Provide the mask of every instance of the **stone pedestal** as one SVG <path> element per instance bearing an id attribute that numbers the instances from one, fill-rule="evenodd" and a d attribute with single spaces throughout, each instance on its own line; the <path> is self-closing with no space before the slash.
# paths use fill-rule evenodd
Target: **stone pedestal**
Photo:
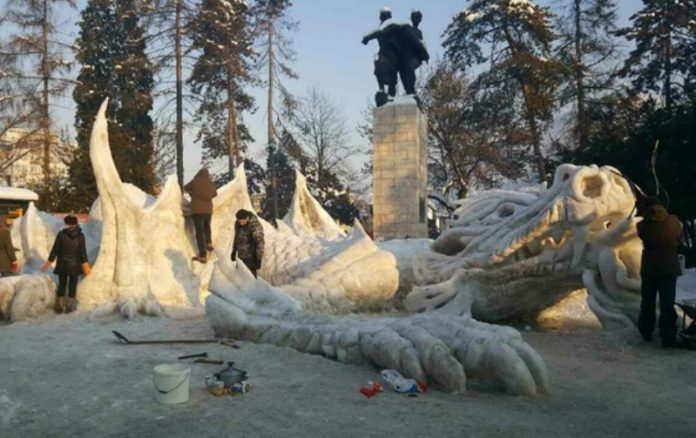
<path id="1" fill-rule="evenodd" d="M 426 203 L 427 199 L 427 120 L 412 98 L 407 97 L 374 109 L 373 117 L 373 230 L 375 239 L 414 238 L 427 237 Z"/>

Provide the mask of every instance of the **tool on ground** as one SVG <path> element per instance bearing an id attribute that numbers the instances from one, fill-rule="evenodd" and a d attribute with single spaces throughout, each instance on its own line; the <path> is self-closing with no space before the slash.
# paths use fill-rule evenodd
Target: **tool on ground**
<path id="1" fill-rule="evenodd" d="M 112 332 L 116 337 L 118 339 L 128 345 L 151 344 L 167 344 L 186 343 L 190 344 L 195 343 L 218 343 L 223 340 L 215 338 L 205 339 L 179 339 L 157 340 L 130 340 L 118 331 L 112 330 Z"/>
<path id="2" fill-rule="evenodd" d="M 221 339 L 220 344 L 230 347 L 234 349 L 240 349 L 241 347 L 237 344 L 235 344 L 231 342 L 223 340 L 222 341 Z"/>
<path id="3" fill-rule="evenodd" d="M 193 354 L 180 356 L 176 359 L 183 360 L 181 359 L 197 358 L 204 357 L 208 357 L 208 353 L 206 352 L 202 352 L 204 353 Z"/>
<path id="4" fill-rule="evenodd" d="M 199 358 L 193 360 L 192 363 L 197 363 L 212 364 L 221 365 L 225 363 L 225 361 L 221 359 L 213 359 Z"/>

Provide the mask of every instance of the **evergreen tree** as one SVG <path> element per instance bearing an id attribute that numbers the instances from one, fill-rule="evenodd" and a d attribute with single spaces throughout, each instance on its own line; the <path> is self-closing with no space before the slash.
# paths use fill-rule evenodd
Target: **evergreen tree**
<path id="1" fill-rule="evenodd" d="M 607 92 L 612 82 L 612 69 L 609 62 L 616 51 L 616 43 L 614 38 L 616 17 L 616 3 L 612 0 L 565 0 L 566 12 L 559 22 L 560 40 L 556 51 L 558 60 L 566 66 L 566 73 L 560 92 L 561 104 L 571 103 L 575 109 L 572 121 L 572 142 L 574 148 L 582 148 L 587 146 L 590 133 L 589 119 L 587 113 L 588 101 L 597 99 L 601 94 Z"/>
<path id="2" fill-rule="evenodd" d="M 62 96 L 74 81 L 66 77 L 72 65 L 71 46 L 61 39 L 53 12 L 61 3 L 72 8 L 76 4 L 71 0 L 60 1 L 40 0 L 8 0 L 1 12 L 0 23 L 4 29 L 14 29 L 17 33 L 8 35 L 8 39 L 4 44 L 0 44 L 0 67 L 11 67 L 7 70 L 0 70 L 0 82 L 16 81 L 16 86 L 10 94 L 0 96 L 0 100 L 12 102 L 11 109 L 21 111 L 8 119 L 14 122 L 22 122 L 23 128 L 42 133 L 42 164 L 43 182 L 37 189 L 40 193 L 39 208 L 53 209 L 56 200 L 49 189 L 53 182 L 52 163 L 60 159 L 60 151 L 53 150 L 51 129 L 55 129 L 51 113 L 54 98 Z M 0 130 L 6 129 L 0 125 Z"/>
<path id="3" fill-rule="evenodd" d="M 663 98 L 667 116 L 671 113 L 673 105 L 682 90 L 688 90 L 693 86 L 690 82 L 696 74 L 696 0 L 643 0 L 643 8 L 631 17 L 633 26 L 619 30 L 616 35 L 623 36 L 636 45 L 618 74 L 632 79 L 634 87 L 640 92 L 660 92 Z"/>
<path id="4" fill-rule="evenodd" d="M 153 122 L 149 115 L 152 108 L 151 92 L 153 81 L 151 66 L 145 53 L 145 39 L 139 21 L 135 1 L 119 1 L 117 6 L 112 0 L 90 0 L 82 13 L 79 36 L 76 43 L 78 47 L 77 59 L 82 65 L 73 95 L 76 103 L 76 124 L 78 147 L 70 168 L 70 181 L 74 208 L 85 211 L 98 195 L 89 157 L 89 140 L 94 117 L 104 98 L 110 98 L 107 114 L 109 121 L 109 137 L 113 158 L 122 180 L 133 184 L 148 192 L 152 192 L 156 181 L 153 164 Z"/>
<path id="5" fill-rule="evenodd" d="M 202 124 L 196 140 L 202 141 L 203 155 L 203 162 L 208 164 L 219 158 L 228 157 L 228 171 L 233 176 L 237 163 L 241 162 L 244 143 L 252 139 L 241 119 L 240 113 L 253 109 L 254 103 L 253 98 L 244 91 L 244 86 L 252 83 L 251 66 L 254 56 L 252 45 L 252 30 L 249 24 L 249 12 L 244 0 L 203 0 L 197 15 L 191 24 L 192 47 L 200 52 L 188 81 L 194 94 L 201 100 L 194 118 Z"/>
<path id="6" fill-rule="evenodd" d="M 286 108 L 294 100 L 281 81 L 282 77 L 297 79 L 297 74 L 289 64 L 295 61 L 295 54 L 289 34 L 297 29 L 298 23 L 290 18 L 288 12 L 293 3 L 289 0 L 255 0 L 250 12 L 253 22 L 254 36 L 258 49 L 259 56 L 257 60 L 256 68 L 259 73 L 266 78 L 265 83 L 268 90 L 267 101 L 267 134 L 269 143 L 277 137 L 274 119 L 280 116 L 275 110 L 276 106 L 276 99 L 280 97 L 282 107 Z M 275 90 L 279 90 L 279 96 L 276 96 Z"/>
<path id="7" fill-rule="evenodd" d="M 268 169 L 274 168 L 276 173 L 276 185 L 275 190 L 277 198 L 277 217 L 275 217 L 273 209 L 272 189 L 270 180 L 266 180 L 265 190 L 266 196 L 263 202 L 261 215 L 270 220 L 283 218 L 287 212 L 291 203 L 295 189 L 295 170 L 291 163 L 290 159 L 285 151 L 284 142 L 289 140 L 286 132 L 282 132 L 279 137 L 280 144 L 273 154 L 268 156 L 266 167 Z M 273 159 L 273 164 L 269 161 Z"/>
<path id="8" fill-rule="evenodd" d="M 267 97 L 267 114 L 268 168 L 268 173 L 271 180 L 267 186 L 269 190 L 266 197 L 270 199 L 269 219 L 273 224 L 280 215 L 278 204 L 279 194 L 275 192 L 279 184 L 277 173 L 282 170 L 274 167 L 277 160 L 273 157 L 277 152 L 277 135 L 274 120 L 278 115 L 275 110 L 276 90 L 280 91 L 283 107 L 287 108 L 294 106 L 294 99 L 283 85 L 280 77 L 297 78 L 297 75 L 288 64 L 295 60 L 295 53 L 292 46 L 292 42 L 286 34 L 297 28 L 297 22 L 289 18 L 288 10 L 292 5 L 291 0 L 256 0 L 251 10 L 253 21 L 254 37 L 259 47 L 259 56 L 256 68 L 259 73 L 266 75 Z"/>
<path id="9" fill-rule="evenodd" d="M 541 7 L 528 0 L 472 0 L 470 7 L 456 15 L 445 32 L 444 46 L 448 57 L 459 69 L 486 64 L 490 67 L 478 77 L 475 86 L 485 89 L 498 89 L 512 82 L 516 85 L 515 93 L 508 96 L 510 106 L 518 108 L 524 119 L 539 179 L 547 180 L 546 160 L 542 151 L 542 136 L 545 122 L 550 121 L 554 107 L 554 97 L 562 67 L 560 63 L 550 58 L 551 45 L 555 38 L 550 23 L 552 16 L 548 8 Z"/>

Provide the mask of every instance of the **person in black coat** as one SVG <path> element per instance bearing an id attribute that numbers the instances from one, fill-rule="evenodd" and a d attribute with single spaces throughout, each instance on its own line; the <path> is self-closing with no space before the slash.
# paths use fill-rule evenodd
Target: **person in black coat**
<path id="1" fill-rule="evenodd" d="M 85 237 L 80 228 L 76 217 L 70 214 L 64 218 L 65 228 L 57 235 L 47 262 L 43 265 L 42 270 L 46 271 L 57 258 L 57 262 L 54 272 L 59 278 L 55 308 L 56 313 L 70 313 L 73 309 L 79 275 L 90 272 L 86 252 Z M 82 264 L 87 264 L 85 269 Z M 66 298 L 66 288 L 68 297 Z"/>
<path id="2" fill-rule="evenodd" d="M 641 335 L 646 341 L 650 341 L 655 327 L 656 298 L 659 293 L 660 308 L 659 327 L 663 347 L 676 347 L 676 325 L 677 315 L 674 309 L 677 276 L 681 274 L 677 249 L 683 226 L 677 217 L 669 214 L 657 198 L 646 198 L 639 207 L 639 215 L 643 217 L 642 221 L 637 224 L 638 235 L 644 245 L 641 260 L 641 307 L 638 325 Z"/>

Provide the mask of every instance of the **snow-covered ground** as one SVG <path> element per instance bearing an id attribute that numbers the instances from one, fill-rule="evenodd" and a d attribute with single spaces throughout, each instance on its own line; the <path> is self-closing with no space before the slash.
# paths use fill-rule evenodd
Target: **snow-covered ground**
<path id="1" fill-rule="evenodd" d="M 651 345 L 642 344 L 636 332 L 612 333 L 596 329 L 542 332 L 523 330 L 523 336 L 545 359 L 551 379 L 551 395 L 536 397 L 512 397 L 501 393 L 473 389 L 465 394 L 448 394 L 433 390 L 414 399 L 387 392 L 368 400 L 358 393 L 359 387 L 379 378 L 377 370 L 367 366 L 344 364 L 285 348 L 241 342 L 239 351 L 222 345 L 125 345 L 117 343 L 111 331 L 116 329 L 131 338 L 185 338 L 213 336 L 207 320 L 201 316 L 179 320 L 143 317 L 128 322 L 115 318 L 95 322 L 73 315 L 45 315 L 41 320 L 0 326 L 0 428 L 2 437 L 77 436 L 221 436 L 250 437 L 493 436 L 505 437 L 570 436 L 690 436 L 696 428 L 692 402 L 696 396 L 696 352 L 660 349 L 656 341 Z M 158 364 L 175 362 L 178 355 L 203 352 L 230 361 L 248 371 L 254 390 L 242 396 L 215 397 L 204 390 L 204 375 L 220 369 L 219 365 L 192 364 L 190 401 L 172 407 L 155 402 L 151 368 Z"/>

